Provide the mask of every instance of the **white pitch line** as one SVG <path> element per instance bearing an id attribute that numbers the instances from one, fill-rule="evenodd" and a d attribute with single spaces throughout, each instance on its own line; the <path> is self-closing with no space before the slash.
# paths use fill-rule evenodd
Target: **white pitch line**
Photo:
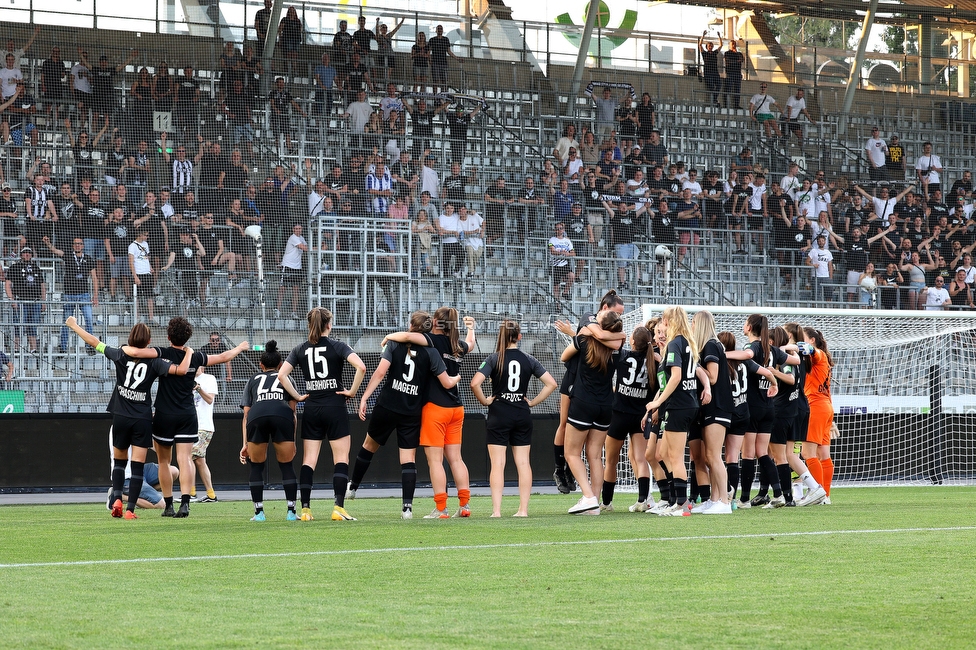
<path id="1" fill-rule="evenodd" d="M 39 567 L 83 566 L 196 561 L 328 556 L 401 552 L 402 553 L 461 550 L 479 550 L 611 544 L 627 544 L 645 542 L 670 542 L 749 539 L 768 537 L 796 537 L 842 535 L 861 535 L 924 532 L 976 531 L 976 526 L 909 528 L 791 532 L 774 532 L 743 534 L 667 537 L 648 537 L 623 539 L 586 540 L 467 545 L 454 545 L 430 547 L 397 547 L 274 553 L 251 553 L 243 554 L 97 560 L 0 564 L 0 569 Z"/>

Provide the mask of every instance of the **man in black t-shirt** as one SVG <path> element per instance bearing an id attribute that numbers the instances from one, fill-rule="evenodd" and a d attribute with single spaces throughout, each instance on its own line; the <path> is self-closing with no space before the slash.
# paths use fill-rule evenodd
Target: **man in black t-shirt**
<path id="1" fill-rule="evenodd" d="M 451 174 L 444 181 L 441 188 L 442 192 L 441 198 L 446 201 L 461 202 L 465 201 L 465 179 L 461 172 L 461 165 L 457 162 L 451 163 Z"/>
<path id="2" fill-rule="evenodd" d="M 57 248 L 46 238 L 44 243 L 55 256 L 62 258 L 64 271 L 63 282 L 64 294 L 62 298 L 64 316 L 65 320 L 74 315 L 76 306 L 80 309 L 85 320 L 85 330 L 92 334 L 94 325 L 92 307 L 98 307 L 98 280 L 95 260 L 84 253 L 84 240 L 79 235 L 72 240 L 72 253 L 66 256 L 64 251 Z M 60 341 L 60 352 L 67 353 L 68 337 L 68 327 L 62 327 Z M 87 346 L 85 351 L 89 356 L 94 354 L 94 348 Z"/>
<path id="3" fill-rule="evenodd" d="M 68 75 L 68 67 L 61 57 L 60 48 L 56 46 L 52 48 L 51 57 L 42 63 L 40 79 L 40 86 L 42 99 L 47 105 L 47 112 L 53 112 L 53 117 L 56 123 L 58 120 L 58 112 L 60 105 L 64 102 L 67 95 L 67 87 L 65 82 Z"/>
<path id="4" fill-rule="evenodd" d="M 122 298 L 116 292 L 118 279 L 122 281 L 122 287 L 127 300 L 131 293 L 132 278 L 128 262 L 128 247 L 131 242 L 135 229 L 132 216 L 125 216 L 121 207 L 116 205 L 103 231 L 104 237 L 104 246 L 110 267 L 109 289 L 113 302 L 117 297 Z"/>
<path id="5" fill-rule="evenodd" d="M 477 105 L 471 111 L 465 112 L 462 104 L 459 99 L 454 110 L 446 112 L 446 117 L 450 131 L 451 153 L 454 158 L 460 158 L 464 156 L 466 152 L 466 146 L 468 131 L 474 117 L 481 109 L 481 104 Z"/>
<path id="6" fill-rule="evenodd" d="M 286 151 L 291 149 L 291 132 L 289 114 L 289 108 L 293 108 L 304 117 L 308 117 L 306 113 L 291 94 L 285 87 L 285 83 L 283 77 L 278 77 L 275 81 L 275 87 L 270 93 L 268 98 L 271 108 L 270 116 L 273 136 L 276 142 L 279 136 L 284 135 Z"/>
<path id="7" fill-rule="evenodd" d="M 443 25 L 436 25 L 436 36 L 430 38 L 428 42 L 430 53 L 430 59 L 432 76 L 432 80 L 435 85 L 435 92 L 440 92 L 447 89 L 447 68 L 449 56 L 456 60 L 460 60 L 451 50 L 451 42 L 443 33 Z"/>
<path id="8" fill-rule="evenodd" d="M 20 259 L 9 267 L 6 273 L 5 287 L 6 295 L 11 304 L 15 323 L 24 323 L 27 327 L 14 326 L 14 349 L 20 349 L 21 329 L 25 329 L 31 353 L 37 353 L 37 331 L 36 324 L 40 322 L 40 315 L 44 308 L 42 302 L 46 300 L 46 284 L 40 267 L 33 261 L 34 253 L 32 247 L 24 246 L 20 252 Z"/>
<path id="9" fill-rule="evenodd" d="M 256 37 L 256 43 L 255 52 L 258 57 L 262 57 L 264 45 L 266 40 L 271 18 L 273 0 L 264 0 L 264 8 L 256 12 L 254 22 L 254 26 Z"/>
<path id="10" fill-rule="evenodd" d="M 186 65 L 183 70 L 183 75 L 177 79 L 174 107 L 175 127 L 177 133 L 181 135 L 181 140 L 185 142 L 195 133 L 199 124 L 199 110 L 200 88 L 199 84 L 194 78 L 194 68 L 190 65 Z"/>

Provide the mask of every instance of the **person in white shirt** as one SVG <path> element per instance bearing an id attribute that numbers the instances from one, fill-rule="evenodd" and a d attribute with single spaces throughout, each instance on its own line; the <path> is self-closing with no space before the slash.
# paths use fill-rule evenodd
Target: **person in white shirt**
<path id="1" fill-rule="evenodd" d="M 434 168 L 436 163 L 436 159 L 433 155 L 428 153 L 424 158 L 423 162 L 421 180 L 421 192 L 426 192 L 430 194 L 431 199 L 435 200 L 439 198 L 440 181 L 437 172 Z"/>
<path id="2" fill-rule="evenodd" d="M 789 166 L 787 175 L 783 177 L 780 182 L 780 186 L 785 194 L 789 196 L 795 202 L 795 191 L 799 190 L 802 186 L 802 183 L 798 177 L 799 171 L 799 165 L 793 161 Z"/>
<path id="3" fill-rule="evenodd" d="M 634 178 L 626 182 L 626 188 L 627 194 L 634 197 L 643 198 L 648 197 L 649 188 L 644 178 L 643 170 L 637 169 L 634 174 Z"/>
<path id="4" fill-rule="evenodd" d="M 205 373 L 205 366 L 199 366 L 196 371 L 194 389 L 194 403 L 196 410 L 198 426 L 198 442 L 192 446 L 191 456 L 195 468 L 204 485 L 206 492 L 206 496 L 196 498 L 196 502 L 214 502 L 218 500 L 215 494 L 212 481 L 212 476 L 206 460 L 206 452 L 215 430 L 213 414 L 214 410 L 214 402 L 218 393 L 218 383 L 215 376 Z M 193 492 L 196 487 L 195 479 L 193 485 Z"/>
<path id="5" fill-rule="evenodd" d="M 752 120 L 757 122 L 763 126 L 767 137 L 771 137 L 774 132 L 778 139 L 781 135 L 773 113 L 773 107 L 782 112 L 774 98 L 767 94 L 767 83 L 760 83 L 759 93 L 755 94 L 750 100 L 750 113 Z"/>
<path id="6" fill-rule="evenodd" d="M 355 135 L 356 147 L 363 148 L 364 144 L 364 140 L 365 128 L 373 111 L 372 107 L 366 100 L 366 94 L 365 90 L 359 90 L 357 94 L 357 100 L 350 103 L 341 118 L 349 120 L 350 132 Z"/>
<path id="7" fill-rule="evenodd" d="M 16 95 L 18 84 L 23 83 L 23 75 L 19 67 L 15 67 L 15 55 L 9 52 L 5 57 L 5 67 L 0 70 L 0 93 L 2 93 L 2 100 L 5 101 Z"/>
<path id="8" fill-rule="evenodd" d="M 868 139 L 865 145 L 865 151 L 869 166 L 869 176 L 872 181 L 878 181 L 885 180 L 887 176 L 885 168 L 886 156 L 888 153 L 888 148 L 884 140 L 879 137 L 879 127 L 872 127 L 871 132 L 871 138 Z"/>
<path id="9" fill-rule="evenodd" d="M 87 110 L 90 100 L 92 92 L 90 78 L 90 69 L 82 62 L 87 59 L 87 53 L 83 52 L 79 55 L 81 60 L 70 69 L 70 73 L 72 80 L 73 95 L 79 110 Z"/>
<path id="10" fill-rule="evenodd" d="M 281 258 L 281 266 L 282 270 L 277 302 L 278 306 L 275 312 L 276 317 L 280 316 L 287 287 L 291 287 L 292 299 L 292 318 L 297 317 L 297 306 L 299 302 L 299 292 L 303 284 L 302 269 L 302 259 L 303 253 L 308 251 L 308 244 L 302 234 L 303 230 L 302 225 L 295 223 L 292 229 L 292 233 L 287 241 L 285 251 Z"/>
<path id="11" fill-rule="evenodd" d="M 563 295 L 571 296 L 573 284 L 575 280 L 574 264 L 572 264 L 570 258 L 575 257 L 575 253 L 572 242 L 566 235 L 564 223 L 560 222 L 555 224 L 555 235 L 548 240 L 547 248 L 549 252 L 552 277 L 552 287 L 553 297 L 558 307 L 561 302 Z"/>
<path id="12" fill-rule="evenodd" d="M 909 193 L 915 188 L 915 184 L 911 184 L 894 198 L 889 197 L 890 191 L 887 186 L 882 186 L 879 190 L 880 197 L 875 197 L 867 193 L 864 189 L 859 186 L 855 185 L 855 189 L 860 195 L 873 204 L 875 214 L 879 219 L 882 227 L 887 228 L 894 213 L 896 205 Z"/>
<path id="13" fill-rule="evenodd" d="M 940 173 L 943 169 L 940 157 L 932 153 L 932 142 L 925 142 L 923 145 L 923 155 L 918 158 L 916 162 L 915 169 L 922 187 L 924 198 L 927 200 L 932 192 L 941 189 L 940 182 Z"/>
<path id="14" fill-rule="evenodd" d="M 463 237 L 462 243 L 465 252 L 467 263 L 467 273 L 468 277 L 474 276 L 477 265 L 484 251 L 484 219 L 473 210 L 469 212 L 465 205 L 461 204 L 458 209 L 458 235 Z"/>
<path id="15" fill-rule="evenodd" d="M 150 258 L 150 247 L 147 241 L 148 237 L 148 230 L 140 226 L 136 231 L 136 240 L 129 244 L 127 251 L 130 270 L 133 282 L 137 288 L 139 298 L 145 297 L 147 304 L 147 312 L 150 322 L 155 322 L 154 311 L 154 278 Z"/>
<path id="16" fill-rule="evenodd" d="M 323 181 L 317 180 L 314 184 L 314 190 L 308 194 L 308 213 L 310 217 L 315 217 L 324 211 L 324 207 L 326 196 L 326 186 Z"/>
<path id="17" fill-rule="evenodd" d="M 444 207 L 444 213 L 438 217 L 435 227 L 441 242 L 441 261 L 440 266 L 442 275 L 449 271 L 456 277 L 460 277 L 463 251 L 457 235 L 459 231 L 458 222 L 459 220 L 452 202 L 445 202 Z"/>
<path id="18" fill-rule="evenodd" d="M 803 129 L 798 119 L 801 114 L 805 116 L 809 121 L 813 121 L 807 110 L 805 99 L 805 90 L 797 87 L 796 94 L 787 100 L 783 116 L 786 120 L 786 125 L 789 132 L 784 134 L 787 139 L 791 133 L 796 136 L 800 147 L 803 147 Z"/>
<path id="19" fill-rule="evenodd" d="M 688 178 L 682 182 L 682 189 L 691 189 L 692 193 L 692 198 L 699 201 L 703 195 L 701 184 L 698 182 L 697 177 L 698 173 L 697 169 L 690 169 L 688 172 Z"/>
<path id="20" fill-rule="evenodd" d="M 579 142 L 575 139 L 576 131 L 575 126 L 571 124 L 565 127 L 563 136 L 557 142 L 553 151 L 557 168 L 562 169 L 564 168 L 569 158 L 569 153 L 570 149 L 575 149 L 579 151 Z"/>
<path id="21" fill-rule="evenodd" d="M 23 58 L 35 40 L 41 29 L 40 25 L 36 25 L 32 34 L 23 48 L 17 48 L 13 39 L 8 39 L 5 48 L 0 49 L 0 57 L 5 58 L 8 54 L 12 54 L 15 60 L 13 65 L 17 68 L 21 67 Z"/>
<path id="22" fill-rule="evenodd" d="M 825 233 L 821 232 L 816 239 L 817 246 L 811 248 L 805 263 L 813 268 L 814 290 L 814 299 L 831 301 L 833 297 L 830 285 L 834 270 L 832 253 L 827 249 Z"/>
<path id="23" fill-rule="evenodd" d="M 935 287 L 926 287 L 921 291 L 924 298 L 925 309 L 930 311 L 945 310 L 951 303 L 951 298 L 949 293 L 945 286 L 945 282 L 942 276 L 935 277 Z"/>

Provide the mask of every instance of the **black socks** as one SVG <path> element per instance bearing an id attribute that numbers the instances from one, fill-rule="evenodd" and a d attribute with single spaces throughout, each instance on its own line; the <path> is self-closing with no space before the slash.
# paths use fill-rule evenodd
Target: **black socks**
<path id="1" fill-rule="evenodd" d="M 301 505 L 304 509 L 310 507 L 310 498 L 312 487 L 314 469 L 306 464 L 301 466 L 299 478 L 299 485 L 301 497 Z"/>

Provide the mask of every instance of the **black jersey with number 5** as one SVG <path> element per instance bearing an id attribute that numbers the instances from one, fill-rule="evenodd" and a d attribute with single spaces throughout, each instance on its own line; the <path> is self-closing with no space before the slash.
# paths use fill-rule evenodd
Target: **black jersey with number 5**
<path id="1" fill-rule="evenodd" d="M 152 419 L 152 410 L 151 387 L 156 378 L 167 374 L 172 363 L 164 359 L 138 359 L 127 356 L 120 348 L 105 346 L 104 355 L 116 365 L 117 384 L 110 400 L 107 410 L 115 415 L 136 419 Z"/>
<path id="2" fill-rule="evenodd" d="M 612 378 L 619 360 L 620 353 L 614 349 L 605 372 L 601 372 L 599 368 L 592 367 L 585 361 L 588 345 L 602 345 L 601 343 L 593 341 L 587 336 L 578 336 L 573 339 L 574 345 L 578 350 L 579 361 L 576 378 L 573 383 L 571 399 L 581 399 L 592 404 L 611 407 L 613 403 Z"/>
<path id="3" fill-rule="evenodd" d="M 667 369 L 667 377 L 670 381 L 672 368 L 677 367 L 681 369 L 681 382 L 668 399 L 667 404 L 668 410 L 690 409 L 699 409 L 698 384 L 696 377 L 697 363 L 692 355 L 691 347 L 684 336 L 678 335 L 668 343 L 665 354 L 664 365 Z"/>
<path id="4" fill-rule="evenodd" d="M 382 358 L 390 362 L 385 383 L 376 402 L 390 411 L 404 415 L 420 415 L 423 407 L 427 400 L 430 383 L 437 381 L 436 377 L 445 372 L 446 367 L 440 356 L 431 348 L 394 342 L 389 342 L 383 351 Z"/>
<path id="5" fill-rule="evenodd" d="M 643 414 L 649 401 L 649 381 L 648 370 L 646 366 L 646 353 L 630 350 L 620 356 L 616 369 L 615 397 L 613 403 L 613 411 L 632 414 Z"/>
<path id="6" fill-rule="evenodd" d="M 306 341 L 293 349 L 288 356 L 286 362 L 301 370 L 305 381 L 305 391 L 309 396 L 305 404 L 344 407 L 347 398 L 336 394 L 344 389 L 342 382 L 342 375 L 345 359 L 355 352 L 345 342 L 322 336 L 316 343 Z"/>
<path id="7" fill-rule="evenodd" d="M 708 363 L 718 363 L 718 371 L 716 383 L 711 388 L 712 395 L 710 403 L 704 407 L 710 412 L 730 414 L 734 412 L 733 394 L 728 365 L 724 347 L 717 339 L 711 339 L 705 343 L 701 355 L 701 364 L 707 370 Z"/>
<path id="8" fill-rule="evenodd" d="M 207 354 L 195 350 L 192 355 L 190 365 L 185 375 L 179 375 L 165 376 L 160 380 L 155 403 L 156 411 L 165 415 L 195 417 L 196 413 L 193 391 L 196 369 L 207 364 Z M 152 348 L 158 352 L 160 358 L 166 359 L 175 365 L 180 365 L 185 355 L 185 350 L 170 347 L 165 348 Z"/>
<path id="9" fill-rule="evenodd" d="M 766 377 L 758 376 L 756 381 L 750 382 L 748 389 L 748 401 L 751 409 L 764 409 L 773 406 L 772 399 L 768 397 L 767 392 L 770 387 L 770 382 Z M 765 367 L 779 366 L 786 362 L 788 356 L 779 348 L 771 345 L 769 357 L 766 361 Z M 758 340 L 752 342 L 746 347 L 754 353 L 753 360 L 759 365 L 764 365 L 759 363 L 763 355 L 762 344 Z"/>
<path id="10" fill-rule="evenodd" d="M 272 370 L 257 374 L 248 381 L 240 404 L 241 408 L 248 407 L 247 421 L 251 422 L 258 418 L 265 417 L 285 417 L 290 419 L 295 415 L 290 405 L 291 397 L 286 394 L 279 381 L 277 371 Z"/>
<path id="11" fill-rule="evenodd" d="M 494 399 L 489 409 L 489 414 L 507 412 L 513 409 L 521 411 L 530 411 L 526 395 L 530 379 L 534 377 L 541 378 L 547 371 L 536 358 L 517 349 L 507 349 L 504 354 L 501 372 L 497 372 L 498 368 L 498 353 L 491 353 L 476 371 L 490 379 Z"/>

